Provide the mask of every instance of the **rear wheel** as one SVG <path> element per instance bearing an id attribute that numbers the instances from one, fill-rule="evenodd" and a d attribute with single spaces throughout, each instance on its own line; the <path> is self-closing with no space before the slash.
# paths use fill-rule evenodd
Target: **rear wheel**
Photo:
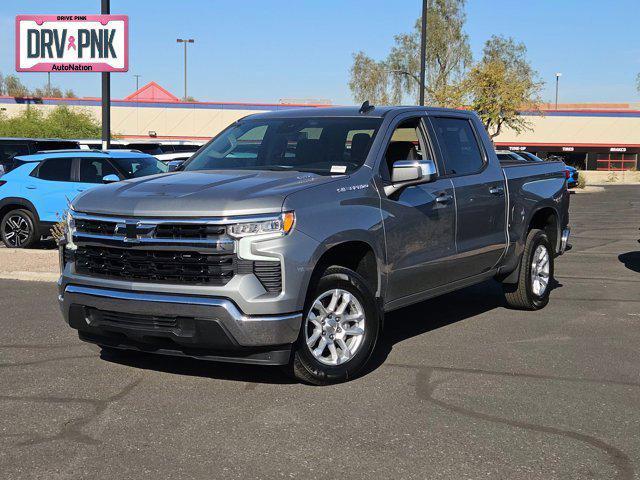
<path id="1" fill-rule="evenodd" d="M 28 248 L 34 245 L 39 238 L 36 231 L 36 222 L 34 216 L 30 211 L 23 209 L 17 209 L 9 212 L 3 217 L 0 223 L 0 236 L 4 244 L 9 248 Z"/>
<path id="2" fill-rule="evenodd" d="M 534 229 L 529 232 L 521 260 L 520 270 L 517 284 L 504 284 L 503 286 L 507 303 L 513 308 L 528 310 L 535 310 L 543 308 L 548 302 L 554 274 L 554 263 L 553 250 L 546 234 L 542 230 Z"/>
<path id="3" fill-rule="evenodd" d="M 380 328 L 380 317 L 373 294 L 362 277 L 350 269 L 335 266 L 327 269 L 322 276 L 308 299 L 299 338 L 295 346 L 292 364 L 293 373 L 298 380 L 317 385 L 323 385 L 345 381 L 355 376 L 364 366 L 370 357 L 376 343 Z"/>

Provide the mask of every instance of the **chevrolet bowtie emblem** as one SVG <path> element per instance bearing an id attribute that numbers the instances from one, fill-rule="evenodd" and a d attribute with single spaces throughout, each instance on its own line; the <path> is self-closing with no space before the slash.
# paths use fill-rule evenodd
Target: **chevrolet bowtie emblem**
<path id="1" fill-rule="evenodd" d="M 115 234 L 124 236 L 124 242 L 136 242 L 143 238 L 150 238 L 155 229 L 156 225 L 152 224 L 146 224 L 136 221 L 126 221 L 126 223 L 120 223 L 116 225 Z"/>

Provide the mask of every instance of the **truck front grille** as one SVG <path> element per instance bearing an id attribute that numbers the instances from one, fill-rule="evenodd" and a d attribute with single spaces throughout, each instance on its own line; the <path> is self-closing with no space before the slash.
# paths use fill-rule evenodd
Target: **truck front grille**
<path id="1" fill-rule="evenodd" d="M 170 330 L 178 328 L 178 317 L 174 316 L 158 316 L 139 314 L 115 312 L 100 310 L 92 308 L 88 308 L 86 313 L 89 317 L 91 322 L 96 322 L 102 324 L 109 324 L 126 327 L 154 329 L 159 330 Z"/>
<path id="2" fill-rule="evenodd" d="M 146 250 L 92 246 L 88 245 L 78 247 L 75 253 L 75 266 L 77 273 L 94 276 L 127 280 L 180 284 L 221 286 L 225 285 L 233 278 L 235 271 L 235 255 L 206 254 L 189 251 L 174 251 Z"/>

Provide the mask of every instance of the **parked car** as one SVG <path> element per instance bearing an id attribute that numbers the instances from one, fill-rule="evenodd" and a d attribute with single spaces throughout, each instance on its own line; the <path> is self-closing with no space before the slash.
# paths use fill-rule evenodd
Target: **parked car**
<path id="1" fill-rule="evenodd" d="M 14 157 L 15 168 L 0 179 L 0 238 L 7 247 L 16 248 L 27 248 L 48 234 L 53 224 L 63 218 L 70 202 L 80 193 L 101 184 L 139 177 L 168 171 L 168 166 L 149 155 L 127 151 L 63 151 Z"/>
<path id="2" fill-rule="evenodd" d="M 7 137 L 5 138 L 0 138 L 0 176 L 12 170 L 15 166 L 13 159 L 17 156 L 24 155 L 34 154 L 38 152 L 63 149 L 80 149 L 78 141 L 57 139 L 23 138 L 13 138 Z"/>
<path id="3" fill-rule="evenodd" d="M 508 162 L 514 162 L 512 161 L 519 162 L 528 161 L 526 158 L 514 152 L 506 150 L 496 150 L 496 154 L 501 163 Z"/>
<path id="4" fill-rule="evenodd" d="M 135 150 L 152 155 L 165 163 L 173 161 L 185 161 L 202 146 L 204 142 L 185 140 L 164 140 L 156 142 L 140 141 L 135 141 L 118 139 L 111 141 L 111 149 L 124 149 Z M 97 139 L 84 139 L 79 141 L 81 148 L 87 150 L 102 149 L 102 142 Z"/>
<path id="5" fill-rule="evenodd" d="M 351 379 L 366 365 L 382 333 L 384 313 L 496 277 L 503 284 L 508 305 L 534 311 L 546 306 L 553 285 L 554 257 L 564 252 L 568 239 L 568 196 L 562 162 L 522 162 L 502 167 L 478 115 L 467 111 L 414 107 L 372 107 L 366 104 L 359 108 L 300 109 L 247 116 L 225 129 L 176 172 L 92 189 L 75 198 L 70 211 L 67 244 L 61 247 L 60 305 L 65 319 L 82 340 L 113 349 L 129 349 L 231 362 L 286 365 L 300 381 L 323 384 Z"/>
<path id="6" fill-rule="evenodd" d="M 513 160 L 518 161 L 518 160 L 542 162 L 545 160 L 529 152 L 523 151 L 514 152 L 503 150 L 496 151 L 498 158 L 502 161 Z M 565 165 L 565 177 L 567 181 L 567 188 L 575 188 L 578 183 L 579 173 L 577 169 L 571 166 Z M 554 157 L 548 160 L 555 161 L 563 161 L 559 158 Z"/>

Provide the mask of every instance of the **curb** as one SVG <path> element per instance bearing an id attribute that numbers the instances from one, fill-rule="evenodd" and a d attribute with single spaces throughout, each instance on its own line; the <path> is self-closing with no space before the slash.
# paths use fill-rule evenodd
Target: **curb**
<path id="1" fill-rule="evenodd" d="M 59 275 L 58 273 L 44 272 L 30 272 L 26 271 L 6 272 L 0 272 L 0 279 L 11 280 L 25 281 L 44 282 L 57 282 Z"/>

